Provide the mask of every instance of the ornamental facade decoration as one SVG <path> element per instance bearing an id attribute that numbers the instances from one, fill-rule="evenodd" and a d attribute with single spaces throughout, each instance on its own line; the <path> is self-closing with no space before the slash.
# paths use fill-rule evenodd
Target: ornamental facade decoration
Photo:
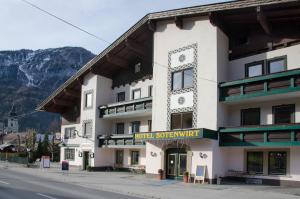
<path id="1" fill-rule="evenodd" d="M 197 52 L 197 43 L 195 43 L 190 45 L 168 52 L 168 83 L 167 106 L 167 127 L 166 129 L 170 130 L 171 126 L 171 114 L 173 113 L 186 112 L 192 112 L 193 114 L 193 123 L 192 121 L 193 128 L 197 128 L 197 57 L 198 59 Z M 193 87 L 172 91 L 172 73 L 174 72 L 183 70 L 188 68 L 192 68 L 193 70 Z M 193 106 L 184 108 L 172 109 L 170 108 L 171 100 L 171 96 L 175 94 L 182 94 L 187 93 L 189 92 L 193 92 Z M 181 53 L 178 57 L 178 63 L 182 63 L 184 64 L 179 64 L 174 67 L 173 65 L 172 67 L 172 61 L 173 63 L 172 56 L 175 54 L 180 53 L 181 51 Z M 191 59 L 186 57 L 189 57 L 185 55 L 185 52 L 189 52 L 191 49 L 193 52 L 193 58 L 191 62 L 186 63 L 186 61 Z M 178 104 L 184 103 L 186 100 L 184 97 L 182 100 L 180 96 L 178 99 Z"/>

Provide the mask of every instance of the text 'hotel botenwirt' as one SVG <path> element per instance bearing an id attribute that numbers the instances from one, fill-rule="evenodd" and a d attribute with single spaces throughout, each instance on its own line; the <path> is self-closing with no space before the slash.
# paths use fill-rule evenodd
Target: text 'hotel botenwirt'
<path id="1" fill-rule="evenodd" d="M 300 184 L 300 4 L 297 0 L 249 0 L 222 3 L 172 10 L 148 14 L 138 22 L 61 86 L 39 106 L 37 110 L 59 113 L 62 117 L 62 126 L 63 144 L 61 148 L 61 160 L 68 160 L 71 165 L 81 166 L 85 170 L 89 165 L 94 171 L 109 168 L 134 168 L 145 169 L 147 176 L 157 176 L 162 169 L 166 178 L 177 179 L 182 177 L 185 171 L 194 174 L 198 165 L 206 166 L 205 179 L 213 184 L 218 177 L 237 176 L 243 179 L 251 178 L 263 183 Z"/>

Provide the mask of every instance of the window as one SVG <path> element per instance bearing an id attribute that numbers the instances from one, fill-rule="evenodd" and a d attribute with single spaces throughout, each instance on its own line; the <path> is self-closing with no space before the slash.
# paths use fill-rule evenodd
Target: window
<path id="1" fill-rule="evenodd" d="M 187 88 L 189 88 L 193 86 L 193 69 L 189 68 L 191 69 L 182 70 L 184 71 L 174 72 L 172 74 L 172 90 L 177 90 Z"/>
<path id="2" fill-rule="evenodd" d="M 280 72 L 286 70 L 286 56 L 278 58 L 276 58 L 272 59 L 267 61 L 268 73 L 273 73 Z"/>
<path id="3" fill-rule="evenodd" d="M 258 108 L 251 108 L 247 109 L 242 109 L 241 112 L 241 126 L 252 125 L 260 125 L 260 109 Z"/>
<path id="4" fill-rule="evenodd" d="M 139 151 L 132 151 L 131 154 L 131 165 L 138 165 L 139 163 Z"/>
<path id="5" fill-rule="evenodd" d="M 178 90 L 182 88 L 182 72 L 174 72 L 172 75 L 172 90 Z"/>
<path id="6" fill-rule="evenodd" d="M 186 69 L 188 70 L 184 70 L 183 73 L 183 88 L 189 88 L 193 86 L 193 70 L 191 69 Z"/>
<path id="7" fill-rule="evenodd" d="M 172 130 L 177 129 L 185 129 L 192 128 L 192 121 L 193 115 L 192 117 L 192 112 L 188 112 L 184 113 L 176 113 L 171 115 L 171 128 Z"/>
<path id="8" fill-rule="evenodd" d="M 87 108 L 91 108 L 92 107 L 93 99 L 92 100 L 93 96 L 93 93 L 91 92 L 87 92 L 89 93 L 85 93 L 85 106 L 83 107 Z"/>
<path id="9" fill-rule="evenodd" d="M 137 73 L 141 71 L 141 67 L 142 67 L 141 63 L 136 63 L 138 64 L 135 64 L 134 68 L 134 72 Z"/>
<path id="10" fill-rule="evenodd" d="M 65 139 L 72 139 L 76 138 L 75 129 L 75 127 L 71 127 L 69 128 L 65 128 L 64 140 Z"/>
<path id="11" fill-rule="evenodd" d="M 148 96 L 151 97 L 152 97 L 152 94 L 153 86 L 149 86 L 148 89 Z"/>
<path id="12" fill-rule="evenodd" d="M 123 159 L 124 155 L 123 150 L 116 150 L 116 164 L 121 165 L 123 165 Z"/>
<path id="13" fill-rule="evenodd" d="M 263 152 L 247 152 L 247 172 L 250 174 L 263 174 Z"/>
<path id="14" fill-rule="evenodd" d="M 287 152 L 269 152 L 269 156 L 268 160 L 269 164 L 268 166 L 269 170 L 269 175 L 286 175 L 287 165 Z"/>
<path id="15" fill-rule="evenodd" d="M 84 128 L 83 136 L 86 137 L 91 137 L 92 135 L 92 122 L 84 122 L 83 126 Z"/>
<path id="16" fill-rule="evenodd" d="M 148 120 L 148 130 L 149 132 L 152 131 L 152 120 Z"/>
<path id="17" fill-rule="evenodd" d="M 259 76 L 264 74 L 264 62 L 262 61 L 258 62 L 256 62 L 248 64 L 246 64 L 246 77 L 252 77 Z"/>
<path id="18" fill-rule="evenodd" d="M 287 105 L 273 106 L 273 123 L 276 124 L 285 124 L 294 123 L 295 120 L 294 119 L 295 106 L 294 104 L 291 104 Z"/>
<path id="19" fill-rule="evenodd" d="M 245 77 L 249 77 L 262 76 L 260 75 L 275 73 L 285 71 L 287 67 L 287 56 L 281 56 L 283 57 L 278 57 L 266 60 L 257 61 L 255 62 L 249 63 L 245 65 Z"/>
<path id="20" fill-rule="evenodd" d="M 68 148 L 64 150 L 65 154 L 65 160 L 75 160 L 75 149 L 70 149 Z"/>
<path id="21" fill-rule="evenodd" d="M 121 92 L 117 93 L 117 102 L 121 102 L 125 101 L 125 92 Z"/>
<path id="22" fill-rule="evenodd" d="M 132 91 L 132 99 L 134 100 L 142 98 L 141 97 L 141 89 L 136 89 Z"/>
<path id="23" fill-rule="evenodd" d="M 116 126 L 116 134 L 124 134 L 124 123 L 117 123 Z"/>
<path id="24" fill-rule="evenodd" d="M 140 121 L 136 121 L 132 122 L 132 126 L 131 124 L 132 127 L 131 132 L 134 133 L 140 132 Z"/>

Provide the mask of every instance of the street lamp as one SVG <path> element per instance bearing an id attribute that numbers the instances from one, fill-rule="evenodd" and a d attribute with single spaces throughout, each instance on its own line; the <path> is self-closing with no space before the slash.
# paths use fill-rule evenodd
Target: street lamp
<path id="1" fill-rule="evenodd" d="M 29 167 L 30 158 L 30 154 L 31 150 L 30 148 L 26 148 L 27 154 L 28 152 L 27 157 L 27 167 Z"/>
<path id="2" fill-rule="evenodd" d="M 73 133 L 71 134 L 75 135 L 74 134 L 78 136 L 79 137 L 83 138 L 87 138 L 87 136 L 83 135 L 79 135 L 79 131 L 75 129 L 73 129 Z"/>

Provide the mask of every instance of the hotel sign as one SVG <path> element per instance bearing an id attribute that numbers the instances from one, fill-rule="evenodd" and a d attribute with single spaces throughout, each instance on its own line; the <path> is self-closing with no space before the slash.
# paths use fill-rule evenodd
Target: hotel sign
<path id="1" fill-rule="evenodd" d="M 159 140 L 184 139 L 188 139 L 207 138 L 211 138 L 211 136 L 205 136 L 206 134 L 205 129 L 197 129 L 195 130 L 187 130 L 173 131 L 155 132 L 137 133 L 134 134 L 135 141 L 136 140 Z M 217 137 L 217 133 L 215 133 L 216 135 Z"/>

